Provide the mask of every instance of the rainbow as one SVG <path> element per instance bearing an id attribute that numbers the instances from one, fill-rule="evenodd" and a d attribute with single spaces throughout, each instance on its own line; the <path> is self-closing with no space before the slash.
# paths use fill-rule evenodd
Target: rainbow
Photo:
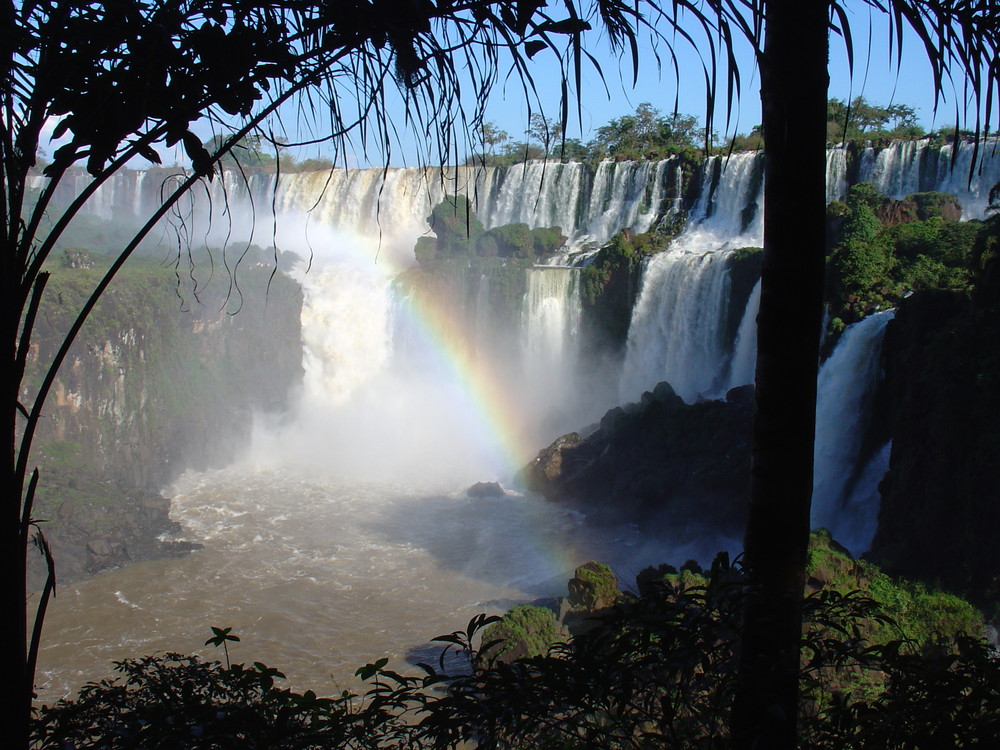
<path id="1" fill-rule="evenodd" d="M 410 331 L 418 336 L 421 350 L 430 354 L 434 362 L 456 388 L 458 399 L 449 406 L 466 416 L 479 437 L 488 446 L 490 466 L 495 467 L 497 480 L 509 479 L 534 457 L 540 446 L 537 430 L 528 418 L 530 414 L 518 392 L 506 378 L 502 367 L 488 356 L 477 353 L 467 317 L 460 314 L 447 299 L 422 289 L 396 296 L 396 313 L 404 316 Z M 540 574 L 548 577 L 569 574 L 577 567 L 593 557 L 593 551 L 586 552 L 587 534 L 581 534 L 575 523 L 553 525 L 552 518 L 565 512 L 547 503 L 531 500 L 510 503 L 509 512 L 518 519 L 520 543 L 537 561 Z M 364 253 L 365 262 L 377 257 L 377 242 L 355 234 L 345 245 L 353 254 Z M 387 253 L 378 263 L 380 273 L 387 284 L 412 266 L 404 261 L 393 261 Z"/>
<path id="2" fill-rule="evenodd" d="M 538 450 L 532 430 L 511 390 L 502 381 L 497 370 L 488 357 L 481 357 L 469 343 L 472 338 L 461 317 L 440 301 L 427 294 L 415 293 L 403 300 L 404 309 L 423 334 L 426 342 L 447 368 L 466 396 L 466 407 L 483 427 L 502 465 L 503 473 L 511 476 L 528 462 Z"/>
<path id="3" fill-rule="evenodd" d="M 430 294 L 414 292 L 401 300 L 403 311 L 422 334 L 424 342 L 459 385 L 466 403 L 454 405 L 456 409 L 465 408 L 482 428 L 495 449 L 500 471 L 498 478 L 512 477 L 535 456 L 539 448 L 537 431 L 527 418 L 526 411 L 511 387 L 504 382 L 501 371 L 488 357 L 478 355 L 471 343 L 474 339 L 463 318 L 443 300 Z M 593 557 L 593 550 L 586 550 L 587 542 L 577 529 L 553 528 L 550 514 L 557 511 L 548 503 L 533 502 L 511 504 L 510 513 L 520 518 L 521 542 L 525 550 L 534 550 L 541 573 L 548 577 L 570 576 L 577 567 Z"/>

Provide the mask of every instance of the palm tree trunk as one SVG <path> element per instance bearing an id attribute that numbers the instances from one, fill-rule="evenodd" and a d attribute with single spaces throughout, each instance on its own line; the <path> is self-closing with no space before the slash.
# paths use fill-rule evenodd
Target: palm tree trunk
<path id="1" fill-rule="evenodd" d="M 27 630 L 26 615 L 25 549 L 22 543 L 21 512 L 21 487 L 16 478 L 16 413 L 14 407 L 18 400 L 20 380 L 16 375 L 16 331 L 9 322 L 21 319 L 17 307 L 18 291 L 15 273 L 10 271 L 14 265 L 12 251 L 3 263 L 4 277 L 1 283 L 4 330 L 0 331 L 0 350 L 4 359 L 0 371 L 0 385 L 4 398 L 4 408 L 0 416 L 0 480 L 3 488 L 3 533 L 0 542 L 3 557 L 0 596 L 5 608 L 0 664 L 4 686 L 2 697 L 5 746 L 19 749 L 28 747 L 28 726 L 32 693 L 30 677 L 26 673 Z"/>
<path id="2" fill-rule="evenodd" d="M 764 252 L 758 334 L 749 519 L 745 539 L 745 563 L 749 576 L 732 724 L 735 748 L 795 748 L 801 616 L 812 485 L 818 348 L 821 324 L 825 233 L 826 105 L 828 82 L 829 0 L 765 0 L 765 49 L 761 62 L 761 87 L 764 140 Z"/>

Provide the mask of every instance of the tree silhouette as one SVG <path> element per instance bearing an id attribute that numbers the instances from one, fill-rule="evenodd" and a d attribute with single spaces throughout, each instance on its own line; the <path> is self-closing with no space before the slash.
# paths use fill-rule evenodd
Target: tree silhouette
<path id="1" fill-rule="evenodd" d="M 808 531 L 823 260 L 828 32 L 839 33 L 853 59 L 847 4 L 836 0 L 672 0 L 662 3 L 595 0 L 580 8 L 569 0 L 546 7 L 544 0 L 346 0 L 341 2 L 193 0 L 157 3 L 123 0 L 88 3 L 0 0 L 0 28 L 4 28 L 0 128 L 0 181 L 4 235 L 0 258 L 0 381 L 4 396 L 0 419 L 0 468 L 5 514 L 0 530 L 5 637 L 0 644 L 0 666 L 5 676 L 4 723 L 11 747 L 25 747 L 34 668 L 44 611 L 55 581 L 52 563 L 30 635 L 25 610 L 25 558 L 35 525 L 31 507 L 39 472 L 29 470 L 31 444 L 48 391 L 75 335 L 105 288 L 145 235 L 201 180 L 213 177 L 221 159 L 247 136 L 274 137 L 261 125 L 298 96 L 305 112 L 323 110 L 324 137 L 342 141 L 351 133 L 390 154 L 395 127 L 385 109 L 387 89 L 395 81 L 408 105 L 404 124 L 435 134 L 436 153 L 444 161 L 457 156 L 456 133 L 482 129 L 482 105 L 501 68 L 508 65 L 537 105 L 527 59 L 545 50 L 558 54 L 566 77 L 579 83 L 589 22 L 597 18 L 614 45 L 638 62 L 636 28 L 647 28 L 664 47 L 666 64 L 681 78 L 673 43 L 699 48 L 709 89 L 705 132 L 711 134 L 720 78 L 728 112 L 743 80 L 734 53 L 740 39 L 748 41 L 760 66 L 765 144 L 765 244 L 760 315 L 750 519 L 746 537 L 746 562 L 751 579 L 741 652 L 741 671 L 733 727 L 738 746 L 780 748 L 794 746 L 803 567 Z M 48 277 L 43 265 L 74 216 L 99 187 L 137 155 L 159 163 L 162 147 L 183 146 L 193 167 L 164 184 L 164 200 L 94 289 L 36 392 L 24 392 L 32 330 Z M 955 85 L 977 106 L 976 132 L 990 122 L 1000 76 L 995 0 L 858 0 L 854 5 L 888 15 L 897 62 L 907 26 L 926 49 L 936 93 Z M 44 233 L 42 222 L 64 177 L 81 163 L 94 179 Z M 66 143 L 56 151 L 37 196 L 28 195 L 29 175 L 44 130 L 50 121 Z M 191 129 L 203 119 L 227 137 L 210 153 Z M 467 117 L 460 94 L 471 87 L 476 105 Z M 560 118 L 569 118 L 569 96 L 562 97 Z"/>
<path id="2" fill-rule="evenodd" d="M 733 3 L 718 3 L 719 14 L 747 13 L 741 27 L 754 45 L 760 69 L 764 150 L 764 243 L 755 388 L 750 505 L 744 549 L 749 580 L 741 639 L 739 671 L 731 728 L 736 748 L 795 748 L 803 588 L 811 502 L 817 379 L 824 265 L 825 168 L 829 29 L 842 36 L 853 66 L 852 38 L 846 4 L 832 0 L 754 0 L 738 11 Z M 927 51 L 935 93 L 941 97 L 947 80 L 964 79 L 968 95 L 989 121 L 1000 75 L 995 63 L 1000 42 L 993 3 L 908 0 L 868 0 L 858 4 L 889 15 L 897 62 L 901 59 L 904 26 L 908 26 Z"/>

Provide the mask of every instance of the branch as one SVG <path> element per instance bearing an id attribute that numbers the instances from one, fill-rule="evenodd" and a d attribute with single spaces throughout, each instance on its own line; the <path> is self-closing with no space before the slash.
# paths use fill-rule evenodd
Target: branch
<path id="1" fill-rule="evenodd" d="M 46 580 L 39 601 L 34 618 L 26 665 L 27 690 L 26 694 L 31 696 L 34 686 L 34 677 L 44 620 L 50 597 L 54 595 L 56 586 L 55 566 L 53 557 L 47 541 L 39 529 L 36 542 L 45 559 L 47 571 Z M 32 479 L 37 479 L 37 469 Z"/>

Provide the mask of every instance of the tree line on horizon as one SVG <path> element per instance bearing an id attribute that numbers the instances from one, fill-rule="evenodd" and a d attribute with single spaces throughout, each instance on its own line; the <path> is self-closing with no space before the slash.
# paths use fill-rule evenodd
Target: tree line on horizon
<path id="1" fill-rule="evenodd" d="M 757 150 L 762 149 L 764 140 L 760 125 L 754 126 L 749 133 L 736 134 L 720 141 L 717 132 L 707 133 L 697 116 L 676 112 L 666 113 L 647 102 L 638 105 L 633 113 L 622 115 L 597 128 L 594 138 L 587 142 L 567 136 L 564 125 L 539 113 L 532 114 L 522 138 L 516 138 L 492 121 L 485 121 L 475 133 L 482 148 L 466 158 L 467 165 L 505 166 L 525 161 L 549 158 L 590 163 L 608 159 L 616 161 L 661 159 L 674 155 L 713 151 L 719 152 Z M 931 134 L 919 124 L 915 108 L 904 103 L 876 104 L 859 95 L 849 102 L 838 98 L 829 98 L 827 105 L 827 139 L 829 143 L 875 140 L 923 138 L 935 135 L 943 139 L 954 137 L 957 127 L 943 127 Z"/>
<path id="2" fill-rule="evenodd" d="M 733 135 L 720 142 L 714 131 L 709 139 L 697 116 L 675 112 L 666 113 L 647 102 L 639 104 L 634 112 L 620 116 L 597 128 L 595 136 L 588 142 L 566 136 L 563 124 L 538 112 L 532 114 L 521 139 L 515 138 L 493 121 L 484 121 L 474 134 L 480 149 L 466 157 L 465 165 L 506 166 L 527 161 L 553 158 L 565 162 L 595 163 L 604 160 L 627 161 L 654 160 L 682 154 L 691 156 L 708 151 L 723 152 L 763 149 L 763 137 L 760 125 L 755 125 L 749 132 Z M 915 108 L 905 104 L 878 105 L 859 95 L 849 102 L 836 98 L 829 98 L 827 108 L 827 139 L 829 143 L 934 137 L 944 140 L 970 132 L 951 126 L 928 132 L 919 124 Z M 223 168 L 253 171 L 292 173 L 331 170 L 337 166 L 333 158 L 318 153 L 300 158 L 286 137 L 267 137 L 257 133 L 241 137 L 219 160 Z M 204 149 L 213 154 L 225 143 L 227 137 L 218 133 L 203 142 Z M 51 163 L 40 155 L 37 169 Z"/>

